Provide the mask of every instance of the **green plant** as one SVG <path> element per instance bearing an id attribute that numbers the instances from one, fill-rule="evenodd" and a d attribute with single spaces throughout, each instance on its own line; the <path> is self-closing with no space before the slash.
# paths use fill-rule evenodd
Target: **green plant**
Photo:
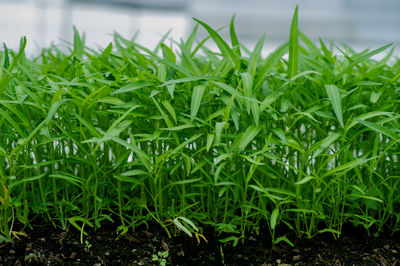
<path id="1" fill-rule="evenodd" d="M 316 45 L 300 31 L 296 7 L 288 40 L 266 57 L 262 56 L 265 34 L 251 50 L 238 42 L 232 18 L 230 25 L 230 45 L 217 32 L 201 20 L 187 39 L 176 43 L 165 35 L 153 51 L 116 33 L 112 44 L 98 51 L 86 47 L 78 31 L 74 28 L 74 42 L 67 54 L 54 46 L 43 50 L 37 58 L 29 59 L 23 54 L 27 41 L 23 38 L 18 52 L 10 51 L 5 44 L 0 57 L 0 238 L 11 239 L 14 221 L 32 226 L 39 218 L 64 228 L 70 223 L 85 235 L 85 225 L 98 229 L 104 220 L 113 220 L 121 233 L 154 220 L 172 237 L 165 221 L 169 219 L 180 230 L 199 239 L 198 227 L 213 226 L 223 242 L 231 242 L 235 245 L 250 233 L 259 233 L 260 228 L 267 228 L 273 242 L 291 241 L 279 233 L 290 229 L 299 236 L 311 237 L 324 232 L 339 237 L 345 222 L 364 227 L 367 233 L 376 235 L 383 231 L 395 232 L 400 230 L 400 199 L 399 132 L 400 62 L 390 44 L 374 50 L 355 51 L 346 45 L 339 47 L 321 40 Z M 198 26 L 204 27 L 210 35 L 203 40 L 196 40 Z M 205 45 L 208 39 L 216 43 L 218 51 L 209 50 Z M 380 60 L 373 57 L 386 51 Z"/>
<path id="2" fill-rule="evenodd" d="M 169 255 L 169 252 L 167 251 L 160 252 L 162 251 L 160 251 L 156 254 L 158 255 L 154 254 L 152 256 L 152 261 L 158 262 L 160 266 L 165 266 L 167 263 L 167 259 Z"/>
<path id="3" fill-rule="evenodd" d="M 87 240 L 85 240 L 85 250 L 88 251 L 89 251 L 92 246 L 92 244 L 89 244 L 91 243 Z"/>

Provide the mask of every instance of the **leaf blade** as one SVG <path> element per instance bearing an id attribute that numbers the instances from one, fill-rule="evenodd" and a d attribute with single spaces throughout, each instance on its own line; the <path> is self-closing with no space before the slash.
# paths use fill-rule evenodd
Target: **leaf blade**
<path id="1" fill-rule="evenodd" d="M 324 85 L 329 98 L 332 105 L 332 107 L 336 116 L 341 127 L 344 128 L 343 116 L 342 111 L 341 102 L 341 98 L 339 90 L 337 86 L 333 85 L 325 84 L 327 85 Z"/>

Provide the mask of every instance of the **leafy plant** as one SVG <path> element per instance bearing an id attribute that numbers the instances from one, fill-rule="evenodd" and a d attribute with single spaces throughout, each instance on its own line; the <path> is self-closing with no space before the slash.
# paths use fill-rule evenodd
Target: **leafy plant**
<path id="1" fill-rule="evenodd" d="M 157 254 L 153 254 L 152 257 L 152 261 L 158 262 L 160 266 L 165 266 L 167 263 L 167 259 L 166 261 L 167 257 L 168 259 L 169 253 L 168 251 L 162 251 L 164 252 L 159 251 Z"/>
<path id="2" fill-rule="evenodd" d="M 383 231 L 395 232 L 399 230 L 400 134 L 399 130 L 400 62 L 389 45 L 373 50 L 356 51 L 345 45 L 339 47 L 321 40 L 316 45 L 301 32 L 296 7 L 287 41 L 266 57 L 262 56 L 265 34 L 252 50 L 241 44 L 236 36 L 233 17 L 229 29 L 231 44 L 225 41 L 216 30 L 200 20 L 188 39 L 176 42 L 164 36 L 154 51 L 115 33 L 113 43 L 104 49 L 94 50 L 85 46 L 84 37 L 74 28 L 74 42 L 69 52 L 63 52 L 56 46 L 44 49 L 38 57 L 29 60 L 24 54 L 26 39 L 22 39 L 19 51 L 14 52 L 4 45 L 0 57 L 0 238 L 11 239 L 14 221 L 33 226 L 37 220 L 27 218 L 44 219 L 55 226 L 70 223 L 81 231 L 82 241 L 86 225 L 97 229 L 105 219 L 113 220 L 121 233 L 152 220 L 158 222 L 171 237 L 165 221 L 169 219 L 178 229 L 200 241 L 199 227 L 212 226 L 221 237 L 221 241 L 236 244 L 250 233 L 259 233 L 260 228 L 267 228 L 273 242 L 292 242 L 278 232 L 290 229 L 299 236 L 311 237 L 324 232 L 339 237 L 345 222 L 364 227 L 367 232 L 376 235 Z M 203 27 L 210 35 L 203 40 L 197 40 L 197 27 Z M 216 43 L 218 51 L 211 50 L 204 45 L 208 39 Z M 380 60 L 373 57 L 383 52 Z"/>

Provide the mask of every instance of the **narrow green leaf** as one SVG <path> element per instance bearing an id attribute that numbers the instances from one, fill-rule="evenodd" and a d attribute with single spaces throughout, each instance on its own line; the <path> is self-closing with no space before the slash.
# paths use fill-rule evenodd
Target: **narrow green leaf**
<path id="1" fill-rule="evenodd" d="M 111 95 L 121 94 L 122 93 L 131 92 L 139 89 L 148 87 L 155 86 L 155 84 L 151 82 L 145 81 L 138 81 L 140 82 L 130 83 L 124 86 L 119 89 L 112 92 Z"/>
<path id="2" fill-rule="evenodd" d="M 274 240 L 273 241 L 274 244 L 277 244 L 283 241 L 284 242 L 285 242 L 291 246 L 294 247 L 295 245 L 285 236 L 281 236 L 283 237 L 279 237 Z"/>
<path id="3" fill-rule="evenodd" d="M 148 173 L 142 170 L 138 169 L 133 169 L 135 170 L 129 170 L 123 173 L 120 174 L 123 176 L 130 176 L 143 175 L 147 175 Z"/>
<path id="4" fill-rule="evenodd" d="M 259 124 L 259 120 L 260 112 L 259 104 L 257 102 L 253 101 L 251 104 L 251 111 L 253 115 L 253 119 L 256 126 L 260 125 Z"/>
<path id="5" fill-rule="evenodd" d="M 213 84 L 214 83 L 221 88 L 227 92 L 232 96 L 234 96 L 238 99 L 239 99 L 243 98 L 242 94 L 236 89 L 235 89 L 231 86 L 227 84 L 220 82 L 215 82 L 214 80 Z"/>
<path id="6" fill-rule="evenodd" d="M 226 105 L 225 109 L 223 109 L 224 111 L 223 121 L 226 122 L 228 121 L 231 115 L 231 111 L 235 97 L 236 96 L 231 96 L 227 104 Z"/>
<path id="7" fill-rule="evenodd" d="M 393 117 L 393 113 L 389 112 L 379 111 L 374 111 L 358 116 L 357 119 L 365 120 L 370 118 L 380 116 Z M 350 122 L 347 128 L 347 130 L 348 130 L 354 126 L 358 123 L 355 119 L 354 121 Z"/>
<path id="8" fill-rule="evenodd" d="M 150 156 L 140 149 L 139 148 L 136 143 L 134 138 L 133 137 L 129 138 L 131 139 L 131 143 L 129 143 L 125 140 L 116 137 L 112 137 L 111 139 L 116 142 L 129 149 L 130 149 L 135 152 L 135 153 L 151 175 L 152 173 L 152 167 L 150 163 Z"/>
<path id="9" fill-rule="evenodd" d="M 239 56 L 241 55 L 240 46 L 236 33 L 234 26 L 234 22 L 236 15 L 237 14 L 234 14 L 231 19 L 230 26 L 230 35 L 232 46 L 234 50 Z"/>
<path id="10" fill-rule="evenodd" d="M 262 50 L 266 36 L 264 33 L 257 43 L 251 55 L 249 60 L 247 72 L 249 72 L 253 79 L 255 76 L 257 65 L 258 61 L 261 56 Z"/>
<path id="11" fill-rule="evenodd" d="M 101 133 L 90 123 L 80 116 L 80 115 L 76 113 L 72 114 L 78 119 L 81 124 L 85 126 L 92 135 L 93 136 L 97 137 L 101 137 Z"/>
<path id="12" fill-rule="evenodd" d="M 224 80 L 220 77 L 204 76 L 193 76 L 184 78 L 180 79 L 172 80 L 167 81 L 157 87 L 169 86 L 174 84 L 192 82 L 192 81 L 207 80 Z"/>
<path id="13" fill-rule="evenodd" d="M 161 38 L 155 47 L 153 51 L 154 54 L 158 54 L 159 50 L 161 47 L 161 46 L 168 37 L 172 31 L 172 29 L 169 29 Z"/>
<path id="14" fill-rule="evenodd" d="M 206 147 L 207 152 L 209 151 L 213 143 L 215 135 L 213 134 L 207 134 L 207 138 Z"/>
<path id="15" fill-rule="evenodd" d="M 227 122 L 217 122 L 215 126 L 215 132 L 216 130 L 215 137 L 215 142 L 214 140 L 215 145 L 216 145 L 220 144 L 223 128 L 224 128 Z"/>
<path id="16" fill-rule="evenodd" d="M 7 152 L 1 147 L 0 148 L 0 156 L 6 157 L 7 156 Z"/>
<path id="17" fill-rule="evenodd" d="M 263 112 L 267 107 L 271 107 L 272 104 L 279 99 L 279 97 L 283 95 L 284 93 L 281 91 L 273 91 L 267 96 L 265 98 L 260 104 L 260 112 Z"/>
<path id="18" fill-rule="evenodd" d="M 239 58 L 223 39 L 220 37 L 218 33 L 209 26 L 203 22 L 194 18 L 193 19 L 201 25 L 207 30 L 211 37 L 217 45 L 220 50 L 222 54 L 227 60 L 231 67 L 235 68 L 239 62 Z"/>
<path id="19" fill-rule="evenodd" d="M 201 180 L 201 178 L 195 178 L 193 179 L 188 179 L 175 181 L 170 184 L 171 186 L 174 185 L 183 185 L 188 184 L 195 183 Z"/>
<path id="20" fill-rule="evenodd" d="M 163 100 L 162 103 L 163 105 L 169 113 L 173 119 L 175 124 L 177 124 L 177 119 L 176 114 L 174 109 L 170 103 L 169 101 L 165 100 Z"/>
<path id="21" fill-rule="evenodd" d="M 63 99 L 65 100 L 60 100 L 54 103 L 51 107 L 45 120 L 45 123 L 48 124 L 49 124 L 51 120 L 56 113 L 57 111 L 61 106 L 63 104 L 68 101 L 70 100 L 68 99 Z"/>
<path id="22" fill-rule="evenodd" d="M 394 44 L 390 43 L 390 44 L 383 46 L 368 53 L 364 55 L 357 58 L 348 65 L 339 75 L 340 76 L 344 73 L 348 71 L 356 65 L 360 63 L 365 61 L 371 57 L 378 54 L 382 52 Z"/>
<path id="23" fill-rule="evenodd" d="M 186 42 L 185 43 L 185 49 L 190 52 L 192 50 L 192 46 L 196 38 L 197 31 L 198 29 L 198 25 L 195 25 L 195 26 L 188 38 Z"/>
<path id="24" fill-rule="evenodd" d="M 26 42 L 26 37 L 22 37 L 20 41 L 20 46 L 18 54 L 15 56 L 14 56 L 10 66 L 9 66 L 7 70 L 8 70 L 0 79 L 0 95 L 2 95 L 10 81 L 12 80 L 12 76 L 10 74 L 17 65 L 21 59 L 24 54 L 25 49 L 27 41 Z"/>
<path id="25" fill-rule="evenodd" d="M 243 134 L 241 138 L 239 143 L 238 152 L 243 152 L 246 147 L 258 134 L 261 131 L 262 127 L 263 126 L 250 125 Z"/>
<path id="26" fill-rule="evenodd" d="M 257 77 L 254 82 L 254 86 L 253 90 L 255 91 L 259 88 L 260 88 L 266 77 L 266 76 L 279 61 L 286 52 L 288 48 L 289 44 L 290 43 L 285 43 L 277 48 L 274 52 L 270 54 L 264 62 L 263 66 L 259 72 L 257 72 Z"/>
<path id="27" fill-rule="evenodd" d="M 344 128 L 343 118 L 342 115 L 341 98 L 339 90 L 335 85 L 324 85 L 327 93 L 332 105 L 332 107 L 338 120 L 341 127 Z"/>
<path id="28" fill-rule="evenodd" d="M 201 76 L 202 74 L 202 73 L 197 62 L 193 59 L 191 54 L 190 51 L 189 51 L 184 48 L 184 44 L 182 44 L 183 48 L 181 50 L 182 55 L 181 56 L 182 64 L 184 64 L 186 68 L 190 70 L 192 72 L 197 76 Z"/>
<path id="29" fill-rule="evenodd" d="M 174 98 L 175 84 L 170 84 L 172 85 L 168 85 L 167 88 L 168 91 L 172 99 Z"/>
<path id="30" fill-rule="evenodd" d="M 374 201 L 378 202 L 383 203 L 383 200 L 376 197 L 366 195 L 356 194 L 347 194 L 349 195 L 345 195 L 349 197 L 354 197 L 361 198 Z"/>
<path id="31" fill-rule="evenodd" d="M 337 230 L 329 228 L 325 228 L 325 229 L 320 230 L 316 233 L 320 234 L 323 233 L 328 233 L 326 232 L 336 234 L 337 236 L 341 235 L 341 232 Z"/>
<path id="32" fill-rule="evenodd" d="M 298 64 L 298 39 L 299 35 L 298 26 L 298 4 L 295 9 L 295 10 L 292 21 L 290 31 L 289 52 L 288 78 L 289 77 L 290 78 L 296 75 L 297 74 Z"/>
<path id="33" fill-rule="evenodd" d="M 171 48 L 170 48 L 164 44 L 161 44 L 161 47 L 164 58 L 169 61 L 175 64 L 176 62 L 176 57 L 174 53 Z"/>
<path id="34" fill-rule="evenodd" d="M 214 164 L 216 165 L 220 163 L 220 162 L 232 157 L 232 154 L 228 153 L 224 153 L 215 158 L 215 160 Z"/>
<path id="35" fill-rule="evenodd" d="M 118 180 L 123 182 L 132 183 L 138 185 L 142 185 L 144 181 L 145 181 L 147 177 L 144 175 L 140 175 L 132 178 L 131 176 L 115 175 L 114 178 Z M 147 173 L 146 173 L 147 175 L 149 174 Z"/>
<path id="36" fill-rule="evenodd" d="M 185 233 L 190 237 L 192 237 L 193 234 L 190 231 L 190 230 L 185 227 L 179 220 L 180 219 L 182 219 L 182 217 L 178 217 L 173 220 L 173 222 L 177 228 Z M 187 221 L 185 220 L 184 220 L 185 222 Z"/>
<path id="37" fill-rule="evenodd" d="M 13 182 L 7 187 L 10 189 L 14 187 L 20 185 L 18 184 L 25 183 L 35 181 L 40 179 L 46 175 L 46 173 L 44 173 L 39 175 L 31 177 L 26 177 L 21 180 L 15 181 L 17 182 Z"/>
<path id="38" fill-rule="evenodd" d="M 224 243 L 230 242 L 230 241 L 234 242 L 232 244 L 233 247 L 237 246 L 238 242 L 239 242 L 239 238 L 235 236 L 230 236 L 219 240 L 219 242 Z"/>
<path id="39" fill-rule="evenodd" d="M 379 125 L 378 124 L 367 121 L 356 118 L 354 120 L 375 131 L 384 135 L 388 136 L 397 141 L 398 140 L 400 140 L 400 136 L 395 133 L 395 130 L 397 129 L 391 128 L 390 128 Z"/>
<path id="40" fill-rule="evenodd" d="M 8 68 L 10 64 L 9 55 L 7 47 L 5 43 L 3 43 L 4 49 L 4 61 L 3 66 L 6 70 Z"/>
<path id="41" fill-rule="evenodd" d="M 89 235 L 83 230 L 84 228 L 84 226 L 83 225 L 87 224 L 88 226 L 93 227 L 93 224 L 86 218 L 79 216 L 76 216 L 68 218 L 69 223 L 79 230 L 80 231 L 85 235 Z M 83 224 L 82 226 L 78 225 L 77 222 L 77 221 L 82 222 Z M 82 239 L 81 237 L 81 241 L 82 243 Z"/>
<path id="42" fill-rule="evenodd" d="M 125 102 L 122 100 L 117 98 L 111 97 L 104 97 L 102 98 L 96 101 L 100 103 L 105 103 L 113 105 L 123 105 Z"/>
<path id="43" fill-rule="evenodd" d="M 366 163 L 367 161 L 367 160 L 363 158 L 359 158 L 352 161 L 339 166 L 325 173 L 325 176 L 331 175 L 339 173 L 339 174 L 343 174 L 349 171 Z"/>
<path id="44" fill-rule="evenodd" d="M 277 221 L 279 214 L 279 208 L 276 208 L 272 211 L 270 221 L 270 226 L 272 230 L 274 230 L 276 226 Z"/>
<path id="45" fill-rule="evenodd" d="M 160 130 L 173 131 L 180 131 L 186 129 L 195 127 L 194 125 L 190 124 L 182 124 L 184 125 L 175 126 L 177 127 L 164 128 L 160 128 Z"/>
<path id="46" fill-rule="evenodd" d="M 326 137 L 320 142 L 319 146 L 313 155 L 313 158 L 315 158 L 321 154 L 323 152 L 330 146 L 340 137 L 343 135 L 340 133 L 334 133 L 332 134 L 331 134 Z"/>
<path id="47" fill-rule="evenodd" d="M 197 114 L 199 110 L 201 103 L 202 98 L 205 91 L 205 86 L 199 85 L 200 86 L 195 86 L 192 93 L 191 104 L 191 121 L 193 121 Z"/>
<path id="48" fill-rule="evenodd" d="M 74 55 L 80 60 L 82 60 L 83 53 L 84 47 L 83 40 L 82 40 L 76 27 L 74 26 L 73 25 L 74 38 L 73 42 L 74 50 Z"/>
<path id="49" fill-rule="evenodd" d="M 64 172 L 60 172 L 58 173 L 49 175 L 51 176 L 49 177 L 55 178 L 62 179 L 69 182 L 70 183 L 75 185 L 81 188 L 84 181 L 83 179 L 76 176 L 72 174 Z"/>
<path id="50" fill-rule="evenodd" d="M 295 181 L 295 185 L 299 185 L 304 184 L 310 181 L 311 180 L 315 179 L 315 177 L 311 176 L 307 176 L 302 179 L 296 182 Z"/>
<path id="51" fill-rule="evenodd" d="M 253 81 L 250 73 L 240 73 L 241 78 L 243 87 L 243 91 L 244 97 L 249 98 L 251 98 L 253 95 L 252 89 L 253 83 Z M 251 109 L 251 105 L 252 103 L 247 99 L 246 98 L 245 102 L 247 113 L 249 114 Z"/>

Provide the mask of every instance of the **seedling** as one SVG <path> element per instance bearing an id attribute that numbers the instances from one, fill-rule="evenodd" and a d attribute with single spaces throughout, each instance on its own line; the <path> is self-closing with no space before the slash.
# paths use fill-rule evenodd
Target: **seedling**
<path id="1" fill-rule="evenodd" d="M 157 262 L 158 262 L 160 266 L 165 266 L 167 263 L 167 259 L 169 255 L 169 252 L 167 251 L 159 251 L 156 256 L 154 253 L 152 256 L 152 261 Z"/>
<path id="2" fill-rule="evenodd" d="M 120 232 L 156 221 L 172 237 L 164 221 L 198 241 L 205 240 L 200 227 L 213 227 L 223 242 L 231 242 L 235 245 L 260 228 L 267 228 L 273 242 L 293 243 L 279 232 L 289 229 L 300 237 L 326 233 L 339 237 L 344 223 L 364 226 L 366 232 L 399 231 L 400 181 L 400 62 L 390 44 L 374 50 L 356 51 L 345 45 L 339 46 L 321 40 L 314 44 L 302 31 L 296 7 L 287 41 L 264 58 L 262 51 L 268 35 L 263 35 L 252 50 L 244 46 L 236 36 L 233 18 L 229 28 L 230 44 L 220 35 L 220 31 L 197 19 L 198 24 L 186 41 L 176 42 L 163 38 L 153 51 L 115 32 L 113 43 L 103 49 L 95 50 L 85 46 L 84 38 L 74 28 L 74 42 L 67 53 L 54 46 L 44 49 L 38 57 L 31 59 L 24 55 L 26 39 L 22 39 L 19 51 L 11 51 L 5 44 L 0 52 L 0 242 L 13 238 L 14 222 L 35 227 L 36 221 L 26 217 L 36 217 L 65 228 L 68 223 L 81 232 L 81 239 L 105 219 L 113 221 Z M 206 39 L 197 40 L 197 30 L 200 26 L 210 34 Z M 213 41 L 218 49 L 211 50 L 205 46 L 207 40 Z"/>

